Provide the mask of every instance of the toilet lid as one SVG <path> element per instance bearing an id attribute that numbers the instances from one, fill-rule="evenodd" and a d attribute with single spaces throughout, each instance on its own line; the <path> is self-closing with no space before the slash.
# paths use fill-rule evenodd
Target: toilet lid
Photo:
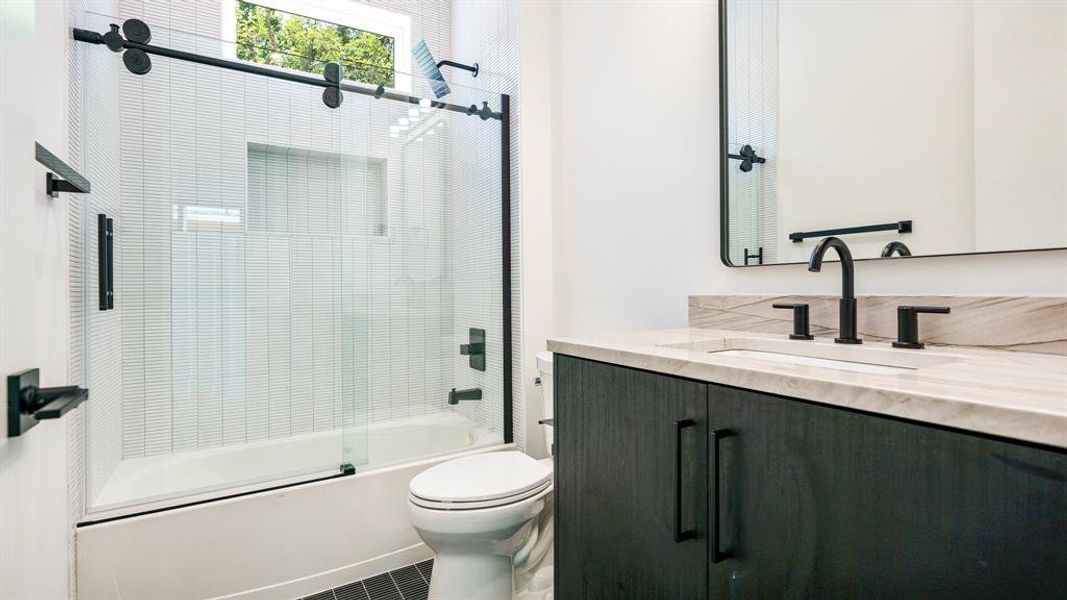
<path id="1" fill-rule="evenodd" d="M 546 486 L 551 479 L 552 471 L 550 467 L 520 452 L 509 451 L 480 454 L 451 460 L 434 466 L 415 476 L 410 483 L 410 491 L 413 496 L 435 502 L 482 502 L 513 497 Z"/>

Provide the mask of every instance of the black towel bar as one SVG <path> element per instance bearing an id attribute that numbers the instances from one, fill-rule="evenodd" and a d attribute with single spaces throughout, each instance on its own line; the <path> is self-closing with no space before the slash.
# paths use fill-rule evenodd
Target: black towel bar
<path id="1" fill-rule="evenodd" d="M 897 222 L 823 230 L 804 232 L 794 232 L 789 234 L 789 239 L 795 243 L 801 243 L 805 238 L 836 236 L 847 234 L 875 232 L 880 231 L 895 231 L 899 233 L 912 233 L 912 220 L 903 220 Z"/>
<path id="2" fill-rule="evenodd" d="M 35 143 L 35 157 L 37 162 L 47 167 L 50 171 L 46 176 L 46 191 L 50 197 L 57 197 L 60 192 L 83 193 L 88 193 L 91 187 L 90 182 L 84 177 L 44 147 L 39 143 Z"/>

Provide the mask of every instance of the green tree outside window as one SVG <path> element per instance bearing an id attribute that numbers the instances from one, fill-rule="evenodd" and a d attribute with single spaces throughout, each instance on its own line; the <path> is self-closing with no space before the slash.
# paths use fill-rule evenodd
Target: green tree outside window
<path id="1" fill-rule="evenodd" d="M 242 60 L 320 74 L 325 63 L 332 60 L 344 66 L 345 78 L 370 84 L 390 87 L 394 86 L 394 37 L 374 33 L 268 8 L 238 0 L 237 5 L 237 56 Z"/>

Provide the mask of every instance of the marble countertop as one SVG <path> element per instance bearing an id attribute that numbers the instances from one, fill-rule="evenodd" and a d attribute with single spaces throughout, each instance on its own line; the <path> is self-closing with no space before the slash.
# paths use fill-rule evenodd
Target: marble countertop
<path id="1" fill-rule="evenodd" d="M 885 342 L 867 342 L 858 347 L 835 344 L 829 337 L 809 341 L 791 341 L 778 334 L 691 328 L 548 340 L 548 350 L 562 354 L 682 377 L 812 401 L 1067 449 L 1067 357 L 953 346 L 928 346 L 923 350 L 895 349 Z M 722 354 L 714 350 L 747 344 L 757 348 L 763 344 L 844 360 L 872 363 L 871 356 L 909 364 L 908 368 L 885 369 L 881 372 L 855 372 L 820 366 L 773 362 L 742 353 Z"/>

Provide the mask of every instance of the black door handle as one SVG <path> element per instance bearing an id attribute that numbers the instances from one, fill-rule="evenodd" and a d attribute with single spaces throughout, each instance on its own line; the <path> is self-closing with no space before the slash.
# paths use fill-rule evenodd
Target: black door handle
<path id="1" fill-rule="evenodd" d="M 682 525 L 682 480 L 683 476 L 682 445 L 682 433 L 683 429 L 694 426 L 696 422 L 690 418 L 674 421 L 675 429 L 675 487 L 674 494 L 675 498 L 674 515 L 674 537 L 676 544 L 696 537 L 696 530 L 683 530 Z"/>
<path id="2" fill-rule="evenodd" d="M 721 478 L 720 457 L 720 449 L 719 442 L 724 438 L 733 436 L 734 432 L 728 429 L 711 430 L 711 446 L 714 452 L 712 460 L 712 490 L 713 494 L 711 548 L 711 563 L 718 563 L 732 557 L 732 553 L 720 551 L 720 534 L 721 528 L 719 515 L 720 511 L 720 482 Z"/>

